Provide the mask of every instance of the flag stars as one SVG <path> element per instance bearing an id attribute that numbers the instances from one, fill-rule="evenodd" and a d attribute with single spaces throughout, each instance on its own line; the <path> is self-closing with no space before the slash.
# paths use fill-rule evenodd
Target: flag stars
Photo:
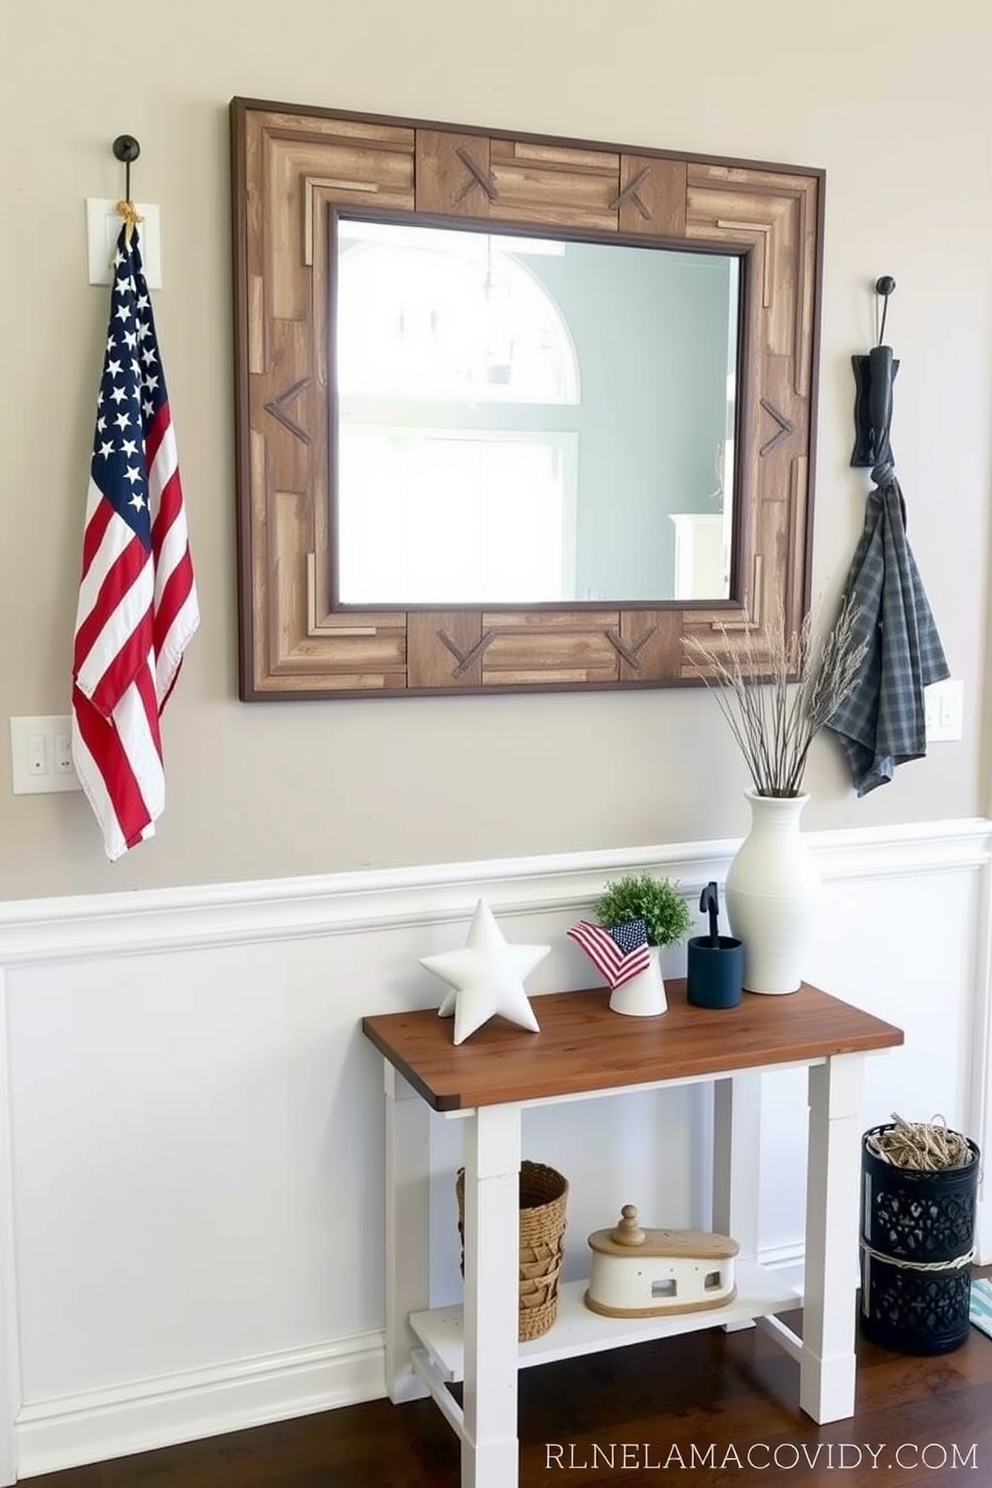
<path id="1" fill-rule="evenodd" d="M 141 267 L 137 234 L 122 226 L 115 254 L 115 287 L 103 327 L 106 349 L 101 366 L 86 508 L 84 578 L 80 587 L 73 650 L 75 720 L 91 746 L 80 771 L 88 798 L 95 804 L 108 858 L 114 860 L 154 832 L 154 819 L 162 807 L 162 755 L 157 721 L 188 640 L 200 621 L 188 542 L 163 375 L 149 423 L 143 423 L 143 406 L 153 398 L 142 386 L 144 346 L 157 349 L 152 311 Z M 175 492 L 153 529 L 147 452 L 143 432 L 146 427 L 159 435 L 154 480 Z M 148 624 L 149 600 L 154 602 L 155 628 Z M 126 538 L 127 559 L 122 563 L 119 535 Z M 57 378 L 65 374 L 61 359 L 52 364 Z"/>
<path id="2" fill-rule="evenodd" d="M 142 404 L 142 409 L 145 419 L 150 419 L 154 412 L 154 404 L 150 399 L 146 399 Z"/>
<path id="3" fill-rule="evenodd" d="M 143 379 L 143 384 L 146 391 L 150 393 L 156 391 L 160 379 L 155 375 L 146 374 Z"/>
<path id="4" fill-rule="evenodd" d="M 147 366 L 156 362 L 157 358 L 154 350 L 149 347 L 144 347 L 141 352 L 141 356 Z"/>

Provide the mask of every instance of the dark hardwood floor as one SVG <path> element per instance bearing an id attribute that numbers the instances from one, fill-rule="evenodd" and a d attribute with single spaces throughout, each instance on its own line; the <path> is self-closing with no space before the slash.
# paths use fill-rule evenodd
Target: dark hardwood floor
<path id="1" fill-rule="evenodd" d="M 798 1413 L 798 1367 L 757 1329 L 727 1335 L 717 1329 L 526 1371 L 520 1375 L 521 1488 L 584 1483 L 592 1488 L 643 1488 L 652 1483 L 675 1483 L 690 1488 L 737 1484 L 891 1488 L 924 1482 L 934 1488 L 988 1488 L 992 1483 L 992 1340 L 972 1328 L 965 1346 L 941 1357 L 903 1357 L 860 1341 L 857 1414 L 848 1421 L 820 1428 Z M 379 1401 L 27 1480 L 37 1488 L 311 1488 L 459 1488 L 459 1445 L 433 1404 L 427 1400 L 399 1407 Z"/>

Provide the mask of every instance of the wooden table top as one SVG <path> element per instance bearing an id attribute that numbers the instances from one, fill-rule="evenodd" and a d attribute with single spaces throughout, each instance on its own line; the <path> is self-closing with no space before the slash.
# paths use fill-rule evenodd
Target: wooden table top
<path id="1" fill-rule="evenodd" d="M 630 1017 L 610 1012 L 606 988 L 546 994 L 531 999 L 541 1029 L 537 1035 L 494 1017 L 460 1046 L 452 1044 L 452 1020 L 440 1018 L 435 1008 L 363 1018 L 362 1031 L 433 1109 L 447 1111 L 534 1100 L 697 1077 L 776 1064 L 814 1062 L 836 1054 L 886 1049 L 903 1044 L 903 1031 L 808 984 L 785 996 L 745 994 L 739 1007 L 727 1010 L 700 1009 L 685 1002 L 685 980 L 665 980 L 670 1011 L 654 1019 Z"/>

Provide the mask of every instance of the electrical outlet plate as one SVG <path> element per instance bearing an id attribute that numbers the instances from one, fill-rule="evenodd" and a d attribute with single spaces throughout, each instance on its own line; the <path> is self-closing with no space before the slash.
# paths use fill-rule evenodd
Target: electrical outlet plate
<path id="1" fill-rule="evenodd" d="M 963 736 L 963 719 L 964 685 L 962 680 L 952 679 L 930 685 L 924 692 L 926 732 L 927 743 L 960 741 Z"/>
<path id="2" fill-rule="evenodd" d="M 11 717 L 10 722 L 12 794 L 24 794 L 77 791 L 82 788 L 71 759 L 71 718 L 63 714 L 29 717 Z"/>

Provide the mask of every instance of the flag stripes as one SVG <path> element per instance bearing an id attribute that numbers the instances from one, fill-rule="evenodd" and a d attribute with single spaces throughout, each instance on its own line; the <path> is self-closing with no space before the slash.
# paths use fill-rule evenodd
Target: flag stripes
<path id="1" fill-rule="evenodd" d="M 643 919 L 635 919 L 613 927 L 605 928 L 590 922 L 580 921 L 567 932 L 582 948 L 613 990 L 623 985 L 638 973 L 647 969 L 650 963 L 650 949 L 646 937 L 646 927 Z"/>
<path id="2" fill-rule="evenodd" d="M 176 445 L 148 291 L 142 270 L 137 230 L 124 227 L 118 239 L 107 342 L 92 453 L 73 655 L 73 756 L 76 770 L 102 830 L 106 853 L 112 861 L 154 833 L 154 823 L 164 808 L 165 782 L 159 718 L 199 619 Z"/>

